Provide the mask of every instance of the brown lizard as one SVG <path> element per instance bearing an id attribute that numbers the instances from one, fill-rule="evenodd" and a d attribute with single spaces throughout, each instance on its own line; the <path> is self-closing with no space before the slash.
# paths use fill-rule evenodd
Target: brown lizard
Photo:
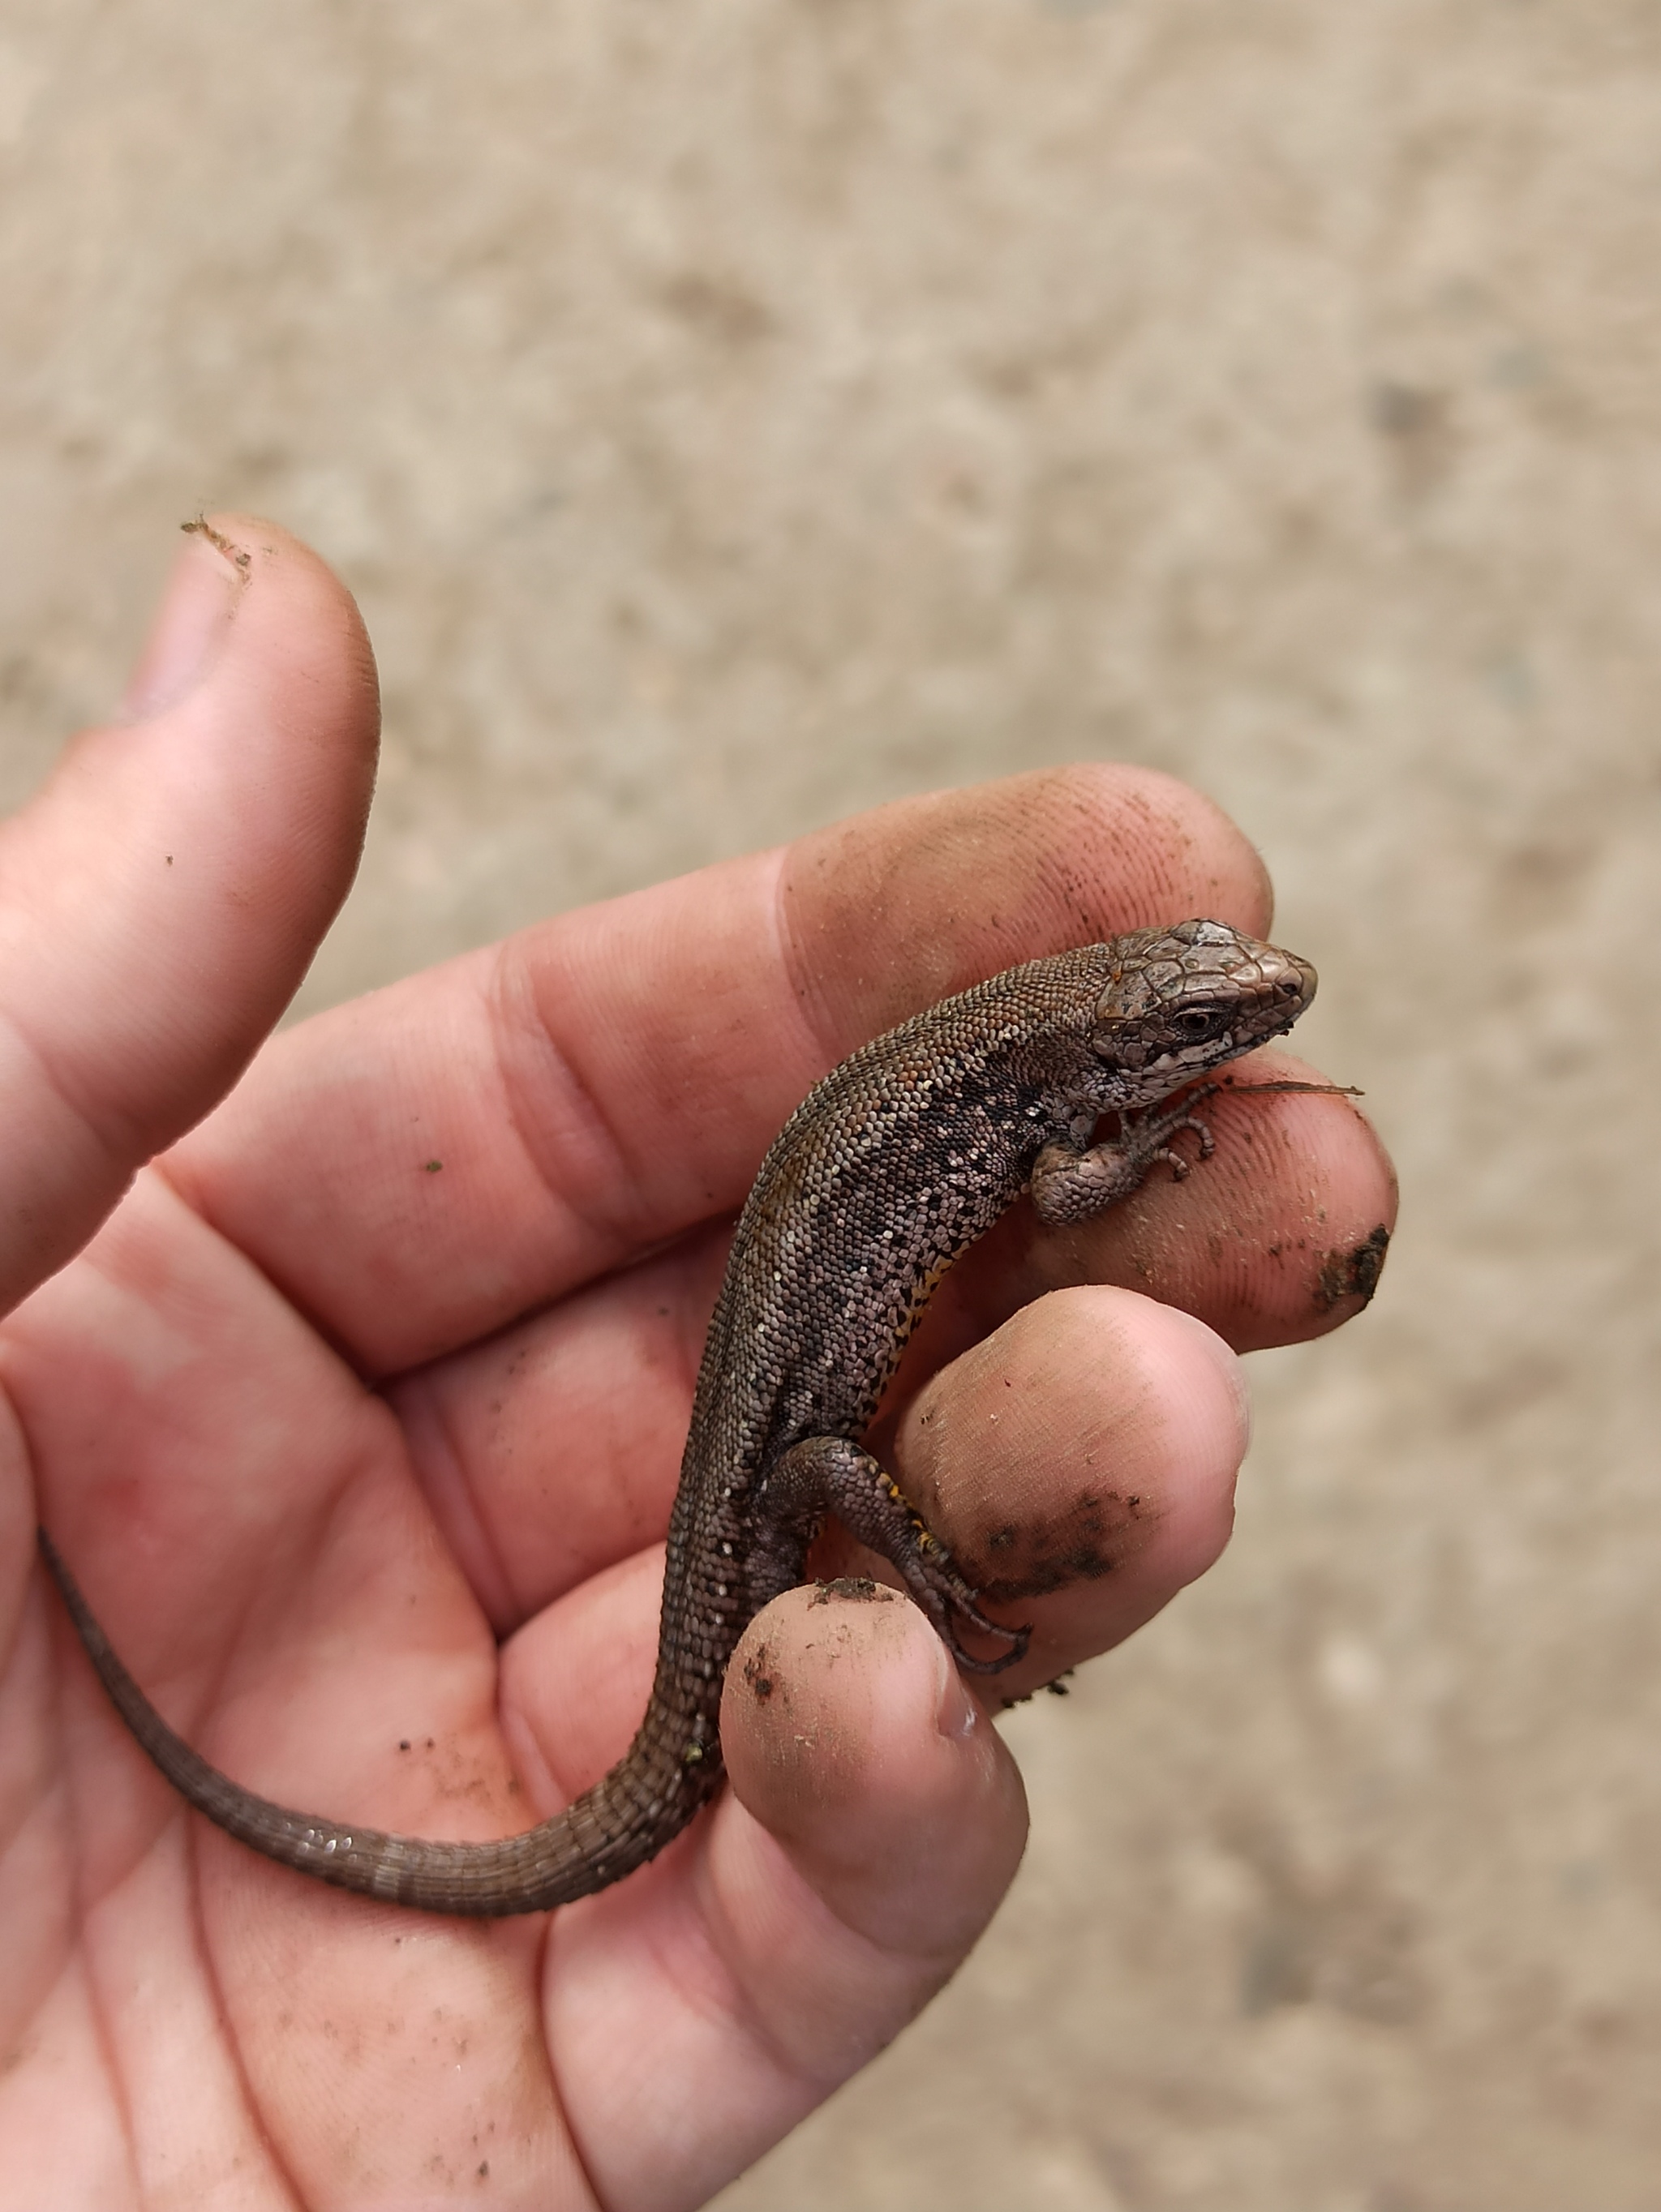
<path id="1" fill-rule="evenodd" d="M 498 1842 L 447 1843 L 403 1837 L 279 1808 L 222 1775 L 167 1726 L 122 1665 L 44 1531 L 40 1545 L 94 1668 L 141 1746 L 191 1804 L 231 1834 L 280 1863 L 349 1890 L 435 1911 L 494 1917 L 548 1909 L 593 1893 L 639 1868 L 685 1826 L 721 1778 L 718 1724 L 724 1672 L 746 1625 L 770 1599 L 801 1580 L 809 1547 L 828 1513 L 891 1562 L 963 1668 L 995 1674 L 1022 1656 L 1029 1632 L 991 1621 L 940 1543 L 860 1441 L 938 1279 L 1026 1188 L 1043 1221 L 1080 1221 L 1136 1189 L 1156 1161 L 1188 1172 L 1171 1140 L 1185 1128 L 1212 1149 L 1187 1085 L 1291 1026 L 1313 998 L 1317 977 L 1306 962 L 1212 921 L 1190 921 L 1025 963 L 936 1005 L 853 1054 L 817 1084 L 768 1151 L 743 1210 L 705 1345 L 669 1532 L 656 1677 L 631 1748 L 602 1780 L 548 1821 Z M 958 1623 L 1005 1646 L 992 1658 L 964 1649 Z M 1095 1142 L 1098 1120 L 1116 1115 L 1116 1133 Z"/>

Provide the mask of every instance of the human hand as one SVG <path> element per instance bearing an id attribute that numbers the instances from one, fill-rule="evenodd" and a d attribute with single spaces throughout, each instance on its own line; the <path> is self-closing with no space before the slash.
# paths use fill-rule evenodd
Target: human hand
<path id="1" fill-rule="evenodd" d="M 910 803 L 536 929 L 319 1018 L 269 1044 L 228 1099 L 116 1200 L 133 1168 L 218 1100 L 291 993 L 348 880 L 368 791 L 373 671 L 350 602 L 309 555 L 266 525 L 221 523 L 246 570 L 195 540 L 174 632 L 211 647 L 195 684 L 162 671 L 156 712 L 88 738 L 0 842 L 0 1064 L 9 1139 L 0 1172 L 13 1297 L 94 1240 L 14 1313 L 0 1335 L 0 1814 L 8 1842 L 0 1896 L 0 2202 L 107 2206 L 174 2194 L 193 2203 L 690 2206 L 750 2161 L 892 2036 L 952 1972 L 990 1916 L 1019 1858 L 1025 1816 L 1013 1763 L 913 1608 L 787 1595 L 754 1623 L 730 1674 L 721 1729 L 731 1789 L 648 1869 L 550 1918 L 491 1924 L 430 1918 L 331 1893 L 242 1850 L 181 1807 L 125 1735 L 33 1563 L 33 1522 L 50 1527 L 130 1668 L 189 1740 L 234 1778 L 282 1802 L 421 1835 L 482 1838 L 531 1826 L 599 1777 L 627 1744 L 648 1690 L 665 1526 L 703 1334 L 732 1217 L 766 1144 L 818 1073 L 904 1014 L 1023 957 L 1196 912 L 1264 930 L 1268 894 L 1256 856 L 1209 805 L 1163 778 L 1117 769 L 1065 771 Z M 1058 1238 L 1016 1212 L 952 1274 L 908 1355 L 883 1454 L 964 1564 L 1037 1625 L 1013 1695 L 1120 1640 L 1209 1563 L 1225 1541 L 1244 1420 L 1227 1339 L 1242 1346 L 1316 1334 L 1355 1308 L 1332 1263 L 1390 1217 L 1388 1172 L 1364 1123 L 1341 1098 L 1277 1094 L 1214 1102 L 1215 1159 Z"/>

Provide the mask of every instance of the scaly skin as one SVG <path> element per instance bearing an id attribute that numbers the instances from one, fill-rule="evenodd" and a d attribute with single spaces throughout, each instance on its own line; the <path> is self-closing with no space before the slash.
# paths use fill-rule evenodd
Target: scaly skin
<path id="1" fill-rule="evenodd" d="M 289 1811 L 256 1796 L 212 1768 L 162 1721 L 118 1659 L 45 1534 L 41 1546 L 99 1676 L 143 1747 L 190 1803 L 234 1836 L 280 1863 L 344 1888 L 429 1911 L 489 1917 L 546 1910 L 599 1890 L 648 1861 L 691 1820 L 721 1782 L 719 1711 L 725 1669 L 748 1622 L 773 1596 L 801 1579 L 808 1547 L 828 1511 L 891 1560 L 963 1667 L 989 1674 L 1019 1657 L 1027 1633 L 990 1622 L 940 1547 L 858 1443 L 940 1275 L 1029 1186 L 1041 1218 L 1061 1223 L 1098 1212 L 1138 1187 L 1156 1160 L 1187 1171 L 1169 1141 L 1183 1127 L 1206 1132 L 1177 1094 L 1226 1062 L 1289 1029 L 1314 995 L 1309 964 L 1213 921 L 1190 921 L 1029 962 L 935 1006 L 852 1054 L 817 1085 L 768 1151 L 743 1211 L 708 1334 L 670 1526 L 656 1681 L 630 1750 L 596 1786 L 537 1828 L 494 1843 L 443 1843 L 400 1837 Z M 997 1658 L 972 1656 L 958 1640 L 957 1620 L 1006 1645 Z M 1092 1145 L 1103 1114 L 1122 1116 L 1116 1137 Z"/>

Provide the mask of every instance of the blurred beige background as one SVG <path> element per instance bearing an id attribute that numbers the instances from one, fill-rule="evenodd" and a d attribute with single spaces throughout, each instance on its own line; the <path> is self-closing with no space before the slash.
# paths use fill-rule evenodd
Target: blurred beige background
<path id="1" fill-rule="evenodd" d="M 1281 937 L 1317 959 L 1324 991 L 1299 1043 L 1366 1091 L 1403 1171 L 1403 1227 L 1373 1311 L 1334 1341 L 1255 1362 L 1260 1419 L 1235 1547 L 1206 1584 L 1076 1687 L 1011 1720 L 1035 1806 L 1033 1846 L 1007 1909 L 959 1981 L 890 2055 L 721 2203 L 817 2212 L 1649 2212 L 1661 2203 L 1661 1478 L 1657 1464 L 1657 1000 L 1661 810 L 1661 13 L 1651 0 L 0 0 L 0 797 L 21 799 L 67 733 L 114 697 L 184 517 L 207 503 L 255 505 L 310 537 L 361 597 L 386 686 L 386 762 L 362 882 L 305 992 L 313 1007 L 514 926 L 904 792 L 1072 757 L 1129 757 L 1190 777 L 1237 813 L 1276 872 Z"/>

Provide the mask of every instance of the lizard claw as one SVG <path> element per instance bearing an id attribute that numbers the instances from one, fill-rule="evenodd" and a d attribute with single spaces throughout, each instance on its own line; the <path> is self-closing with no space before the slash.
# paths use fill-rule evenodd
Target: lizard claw
<path id="1" fill-rule="evenodd" d="M 948 1626 L 942 1635 L 957 1665 L 966 1672 L 987 1675 L 996 1674 L 1018 1663 L 1026 1654 L 1032 1632 L 1031 1624 L 1013 1629 L 991 1621 L 975 1609 L 967 1614 L 977 1630 L 1009 1641 L 1010 1649 L 994 1659 L 981 1658 L 966 1651 L 954 1632 Z"/>
<path id="2" fill-rule="evenodd" d="M 930 1594 L 934 1601 L 928 1608 L 936 1627 L 958 1665 L 968 1673 L 996 1674 L 1018 1663 L 1025 1655 L 1032 1632 L 1031 1625 L 1013 1628 L 990 1620 L 981 1608 L 977 1593 L 949 1566 L 938 1575 Z M 951 1617 L 954 1613 L 981 1633 L 1006 1642 L 1010 1648 L 995 1658 L 981 1658 L 964 1650 Z"/>

